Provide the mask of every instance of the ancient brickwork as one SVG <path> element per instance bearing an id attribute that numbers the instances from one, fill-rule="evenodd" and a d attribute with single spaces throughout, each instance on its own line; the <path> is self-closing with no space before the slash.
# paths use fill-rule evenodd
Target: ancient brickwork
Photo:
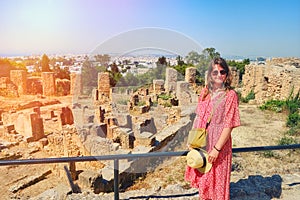
<path id="1" fill-rule="evenodd" d="M 160 79 L 156 80 L 153 80 L 153 93 L 156 95 L 158 95 L 164 92 L 164 82 L 165 84 L 164 80 Z"/>
<path id="2" fill-rule="evenodd" d="M 19 96 L 18 91 L 18 87 L 13 83 L 12 83 L 8 77 L 0 77 L 0 94 L 1 96 L 12 97 L 17 97 Z"/>
<path id="3" fill-rule="evenodd" d="M 245 73 L 243 77 L 243 81 L 242 96 L 245 97 L 249 94 L 251 90 L 255 93 L 255 99 L 258 103 L 262 103 L 267 100 L 274 99 L 283 100 L 287 98 L 290 94 L 293 87 L 296 93 L 300 88 L 300 59 L 285 59 L 276 59 L 268 61 L 265 65 L 250 64 L 245 67 Z"/>
<path id="4" fill-rule="evenodd" d="M 125 149 L 132 149 L 134 146 L 134 138 L 132 130 L 127 128 L 118 128 L 116 131 L 117 138 L 121 139 L 120 140 L 120 145 Z"/>
<path id="5" fill-rule="evenodd" d="M 56 95 L 56 91 L 55 80 L 54 73 L 52 72 L 42 72 L 41 77 L 42 75 L 43 91 L 43 95 L 46 96 L 54 96 Z"/>
<path id="6" fill-rule="evenodd" d="M 176 90 L 177 75 L 177 71 L 175 69 L 171 68 L 167 68 L 166 71 L 165 89 L 165 91 L 168 93 L 174 93 Z"/>
<path id="7" fill-rule="evenodd" d="M 98 94 L 97 98 L 100 103 L 106 103 L 110 102 L 111 98 L 111 91 L 110 82 L 109 73 L 107 72 L 100 72 L 102 73 L 98 73 Z"/>
<path id="8" fill-rule="evenodd" d="M 26 71 L 22 70 L 11 70 L 10 73 L 10 80 L 16 85 L 18 89 L 18 93 L 19 95 L 23 95 L 27 93 L 27 78 Z"/>

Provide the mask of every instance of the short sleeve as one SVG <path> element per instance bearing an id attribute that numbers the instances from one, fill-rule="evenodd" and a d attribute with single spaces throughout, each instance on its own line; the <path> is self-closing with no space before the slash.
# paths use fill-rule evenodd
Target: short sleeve
<path id="1" fill-rule="evenodd" d="M 231 90 L 227 93 L 226 97 L 225 108 L 225 122 L 224 127 L 227 128 L 233 128 L 239 126 L 240 126 L 240 115 L 238 105 L 239 105 L 237 93 L 233 90 Z"/>

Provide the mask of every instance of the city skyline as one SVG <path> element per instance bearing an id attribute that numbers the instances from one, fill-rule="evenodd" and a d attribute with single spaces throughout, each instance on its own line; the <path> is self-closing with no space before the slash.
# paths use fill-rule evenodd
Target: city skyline
<path id="1" fill-rule="evenodd" d="M 136 49 L 151 48 L 163 49 L 171 52 L 175 50 L 173 44 L 180 43 L 177 37 L 169 36 L 180 35 L 190 39 L 191 50 L 185 41 L 176 50 L 182 47 L 182 52 L 213 47 L 224 56 L 238 56 L 247 57 L 254 56 L 277 57 L 300 57 L 300 1 L 294 0 L 282 0 L 244 1 L 230 0 L 226 1 L 182 0 L 113 0 L 109 1 L 101 0 L 49 0 L 45 1 L 31 0 L 1 0 L 0 5 L 0 22 L 1 26 L 0 41 L 0 55 L 7 55 L 60 54 L 85 54 L 90 53 L 103 46 L 109 41 L 115 41 L 122 34 L 139 30 L 162 30 L 161 34 L 144 34 L 142 39 L 137 42 L 137 36 L 127 38 L 127 42 L 140 44 L 133 49 L 127 48 L 127 53 Z M 124 47 L 125 43 L 120 42 L 111 47 L 118 50 L 118 45 Z M 143 42 L 144 38 L 149 40 L 147 46 Z M 172 34 L 166 35 L 162 34 L 167 30 Z M 158 46 L 164 42 L 164 47 Z M 150 46 L 152 41 L 155 45 Z M 194 44 L 199 45 L 197 49 Z"/>

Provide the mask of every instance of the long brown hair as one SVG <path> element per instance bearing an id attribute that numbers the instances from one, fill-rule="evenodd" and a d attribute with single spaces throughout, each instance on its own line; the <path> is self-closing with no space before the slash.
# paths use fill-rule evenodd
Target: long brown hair
<path id="1" fill-rule="evenodd" d="M 219 65 L 225 70 L 226 74 L 226 78 L 224 82 L 224 86 L 226 91 L 227 91 L 233 88 L 231 86 L 232 79 L 232 75 L 230 69 L 227 64 L 225 60 L 226 59 L 220 58 L 222 57 L 219 57 L 215 58 L 211 61 L 209 66 L 208 68 L 207 77 L 207 81 L 206 90 L 203 96 L 202 100 L 204 100 L 209 93 L 212 92 L 213 86 L 213 81 L 211 77 L 211 73 L 213 69 L 213 68 L 216 64 Z"/>

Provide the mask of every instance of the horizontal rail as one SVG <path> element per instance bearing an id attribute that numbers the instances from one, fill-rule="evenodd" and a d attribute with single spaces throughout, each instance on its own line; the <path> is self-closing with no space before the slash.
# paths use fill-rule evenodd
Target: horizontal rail
<path id="1" fill-rule="evenodd" d="M 179 151 L 175 152 L 155 152 L 139 154 L 125 154 L 111 155 L 93 156 L 71 157 L 49 158 L 30 159 L 12 160 L 0 160 L 0 166 L 11 165 L 19 165 L 34 164 L 61 163 L 80 162 L 91 161 L 110 160 L 114 160 L 114 199 L 119 200 L 119 160 L 126 159 L 132 159 L 146 157 L 164 157 L 183 156 L 187 155 L 188 151 Z M 293 149 L 300 148 L 300 144 L 295 144 L 291 145 L 271 146 L 248 147 L 238 148 L 233 148 L 232 151 L 234 153 L 248 152 L 257 151 L 280 150 L 287 149 Z M 71 186 L 72 188 L 72 183 Z"/>
<path id="2" fill-rule="evenodd" d="M 138 154 L 124 154 L 112 155 L 92 156 L 70 157 L 45 158 L 33 159 L 8 160 L 0 160 L 0 166 L 11 165 L 15 165 L 36 164 L 59 163 L 80 162 L 93 161 L 108 160 L 112 160 L 133 159 L 145 157 L 165 157 L 184 156 L 189 152 L 187 151 L 179 151 L 175 152 L 154 152 Z M 248 152 L 257 151 L 278 150 L 289 149 L 295 149 L 300 148 L 300 144 L 295 144 L 291 145 L 271 146 L 248 147 L 238 148 L 233 148 L 232 151 L 234 153 Z"/>

